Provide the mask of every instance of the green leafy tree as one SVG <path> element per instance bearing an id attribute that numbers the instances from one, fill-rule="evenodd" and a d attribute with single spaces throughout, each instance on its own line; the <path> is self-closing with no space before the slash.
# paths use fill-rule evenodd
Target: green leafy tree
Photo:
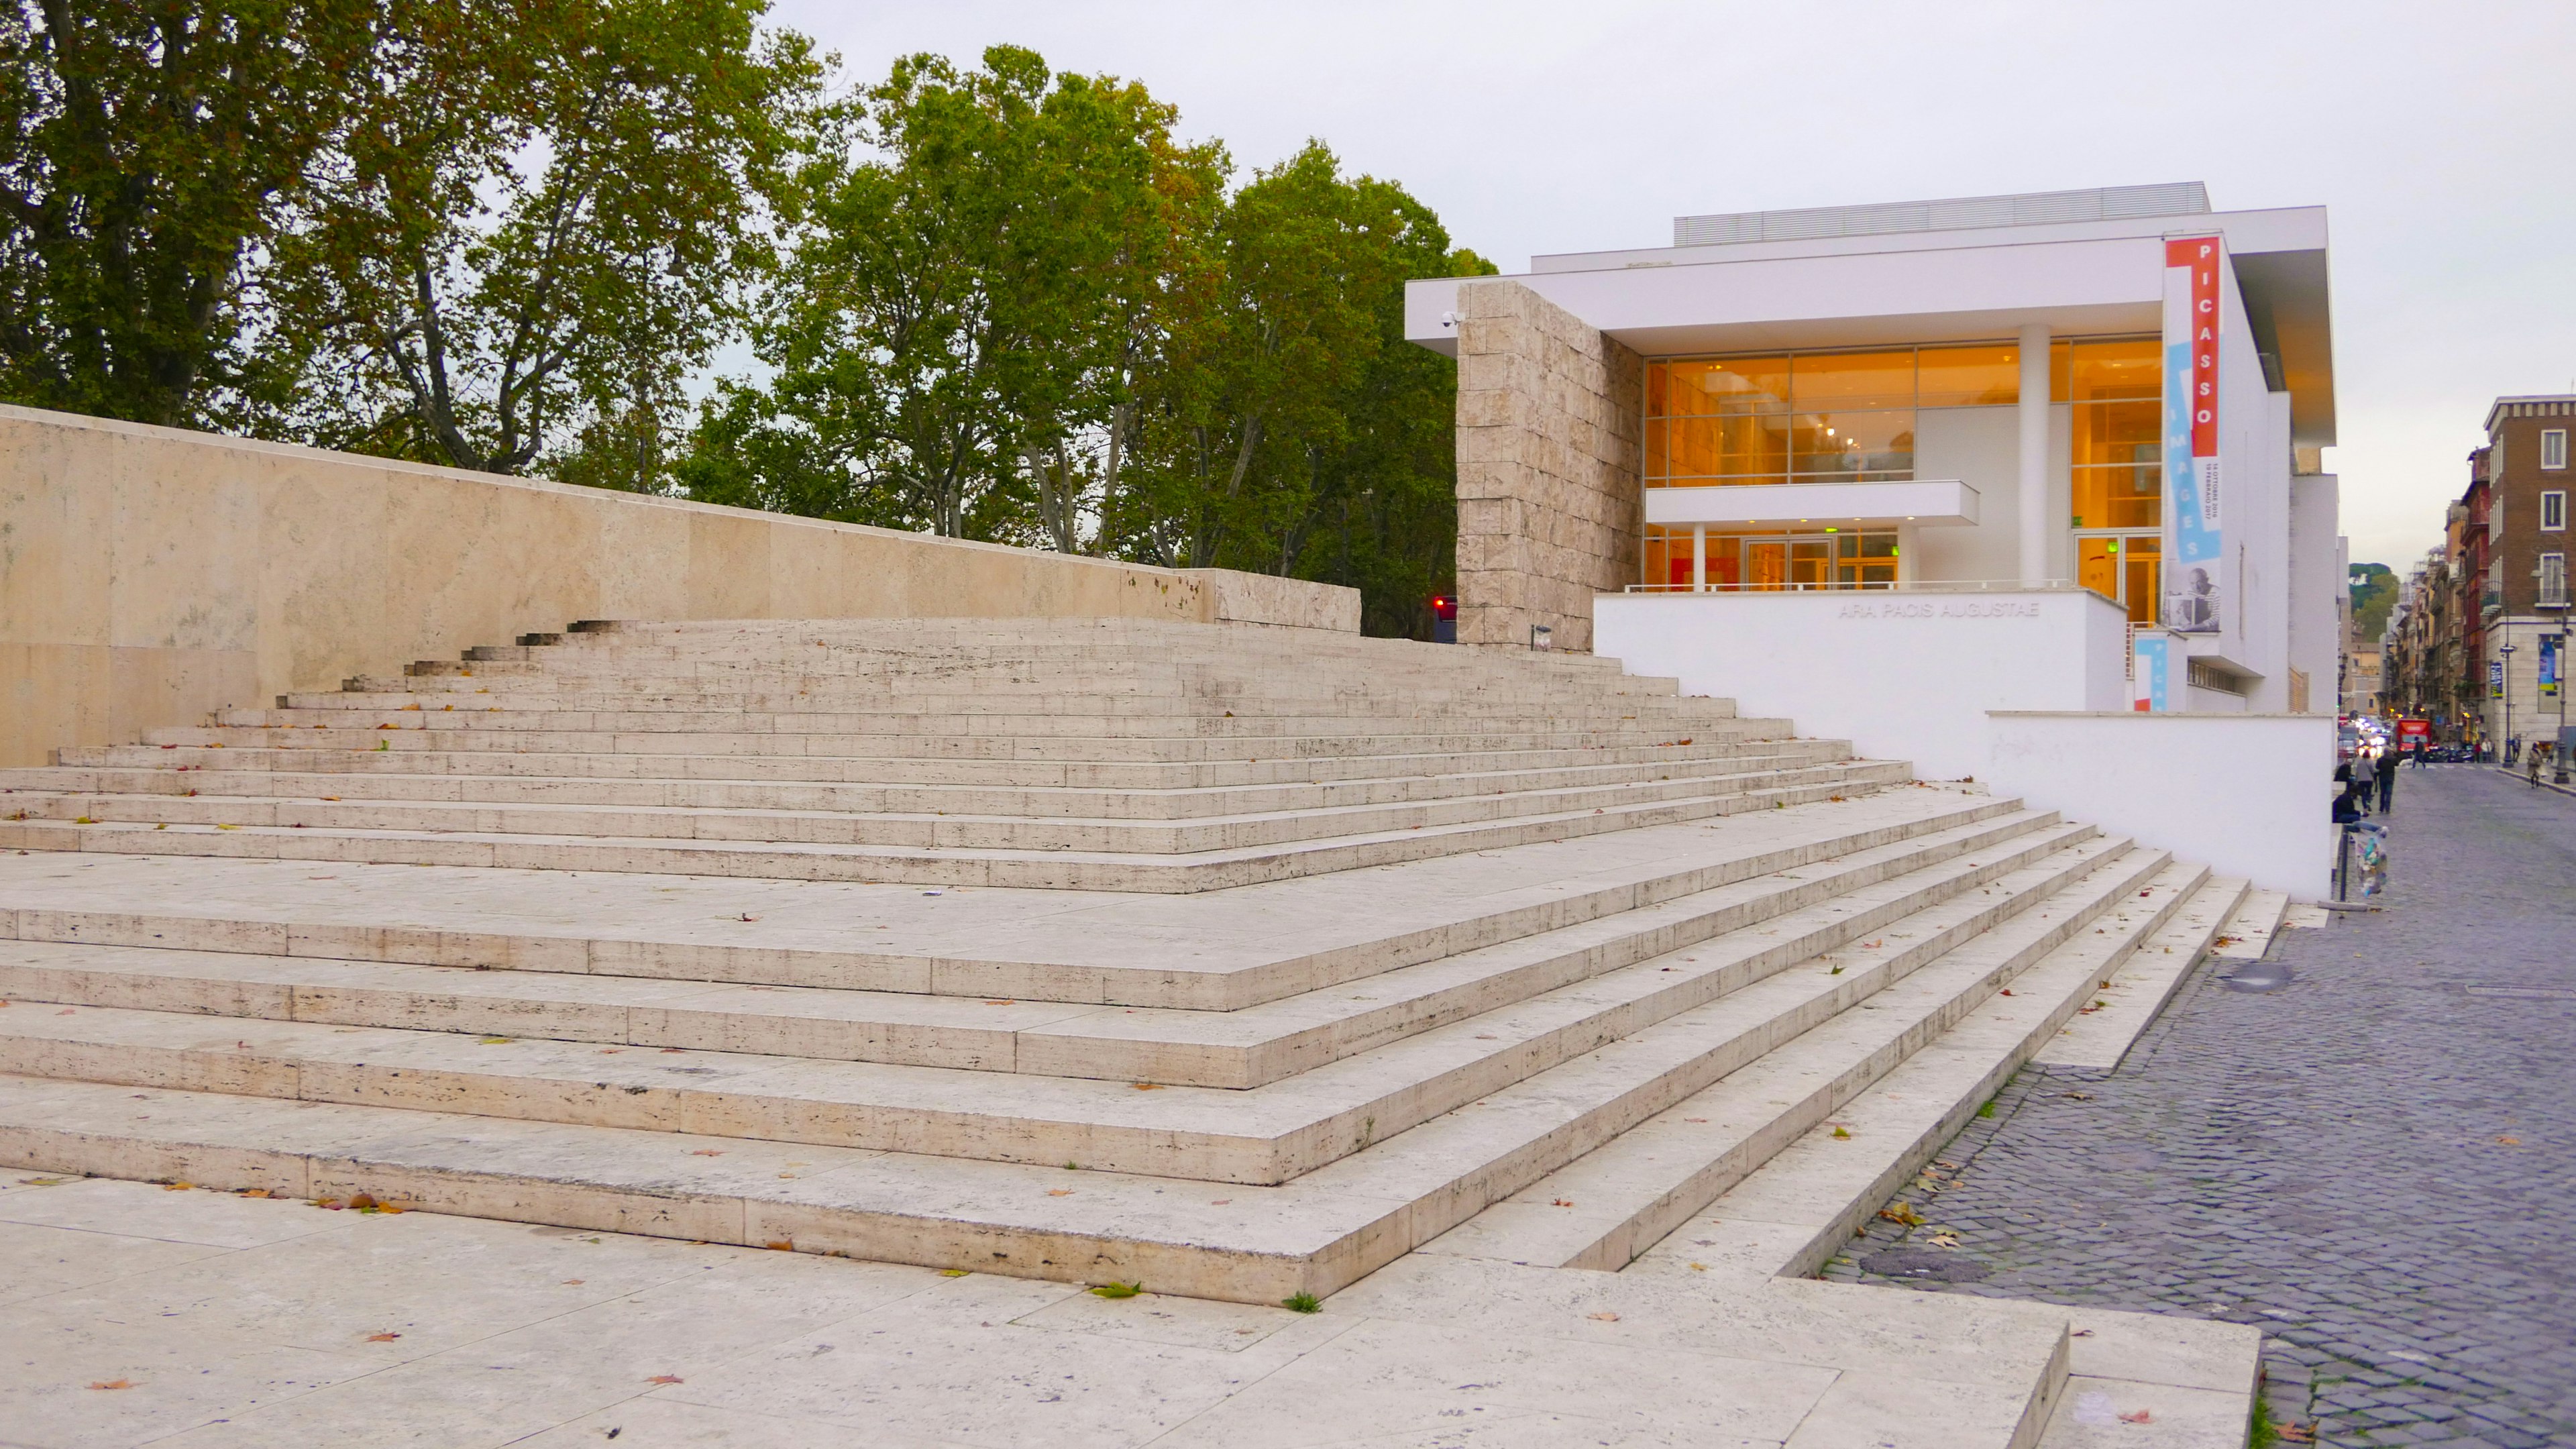
<path id="1" fill-rule="evenodd" d="M 0 11 L 0 253 L 0 396 L 21 403 L 166 425 L 195 425 L 221 409 L 224 392 L 258 387 L 256 267 L 320 161 L 342 138 L 363 93 L 386 16 L 375 0 L 235 0 L 220 7 L 188 0 L 18 0 Z"/>
<path id="2" fill-rule="evenodd" d="M 1428 634 L 1427 599 L 1454 578 L 1454 364 L 1402 339 L 1402 287 L 1407 278 L 1489 272 L 1489 263 L 1451 247 L 1434 214 L 1395 185 L 1370 178 L 1344 179 L 1331 151 L 1313 142 L 1286 163 L 1260 174 L 1233 197 L 1211 229 L 1207 280 L 1189 284 L 1140 391 L 1145 400 L 1136 486 L 1119 499 L 1110 519 L 1131 554 L 1173 566 L 1227 566 L 1361 586 L 1367 623 L 1377 633 Z"/>
<path id="3" fill-rule="evenodd" d="M 792 162 L 819 92 L 821 67 L 801 36 L 759 30 L 762 0 L 487 0 L 460 10 L 425 6 L 380 52 L 373 98 L 318 188 L 309 217 L 279 247 L 278 308 L 306 365 L 298 427 L 316 441 L 507 474 L 542 465 L 589 483 L 661 487 L 669 439 L 684 417 L 683 380 L 706 365 L 738 313 L 741 286 L 770 260 L 761 206 Z"/>
<path id="4" fill-rule="evenodd" d="M 845 143 L 814 161 L 801 177 L 797 240 L 755 338 L 761 358 L 776 370 L 767 389 L 729 388 L 709 415 L 687 475 L 693 497 L 808 497 L 841 516 L 962 536 L 1048 540 L 1068 552 L 1080 548 L 1084 498 L 1098 482 L 1085 435 L 1105 429 L 1118 404 L 1115 376 L 1142 293 L 1159 280 L 1166 244 L 1164 175 L 1183 153 L 1167 137 L 1173 113 L 1138 86 L 1108 78 L 1053 74 L 1033 52 L 996 46 L 973 72 L 934 56 L 912 56 L 836 117 Z"/>

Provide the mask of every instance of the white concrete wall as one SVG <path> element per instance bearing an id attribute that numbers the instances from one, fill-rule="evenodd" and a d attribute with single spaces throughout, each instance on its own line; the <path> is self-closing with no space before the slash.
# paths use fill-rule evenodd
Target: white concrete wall
<path id="1" fill-rule="evenodd" d="M 2336 725 L 2331 714 L 2043 713 L 1998 712 L 1991 717 L 1992 755 L 1982 776 L 1995 790 L 2207 865 L 2219 874 L 2244 876 L 2260 887 L 2282 890 L 2304 900 L 2329 896 L 2336 829 L 2331 820 Z"/>
<path id="2" fill-rule="evenodd" d="M 1734 698 L 1747 715 L 1791 718 L 1804 735 L 1848 740 L 1865 756 L 1910 760 L 1923 778 L 1980 777 L 1989 756 L 1987 714 L 1993 710 L 2117 710 L 2127 706 L 2125 617 L 2116 605 L 2087 591 L 1859 592 L 1605 595 L 1596 599 L 1594 653 L 1620 659 L 1631 673 L 1676 677 L 1684 693 Z"/>
<path id="3" fill-rule="evenodd" d="M 2332 474 L 2290 477 L 2288 560 L 2288 666 L 2309 674 L 2309 711 L 2333 713 L 2339 708 L 2337 683 L 2342 652 L 2343 612 L 2338 603 L 2349 598 L 2339 518 L 2339 483 Z"/>

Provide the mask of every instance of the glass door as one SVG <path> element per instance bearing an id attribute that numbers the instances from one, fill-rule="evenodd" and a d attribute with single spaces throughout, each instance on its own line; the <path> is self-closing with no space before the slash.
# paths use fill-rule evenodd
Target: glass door
<path id="1" fill-rule="evenodd" d="M 1779 590 L 1787 587 L 1790 580 L 1790 540 L 1776 538 L 1760 539 L 1747 538 L 1743 543 L 1742 552 L 1745 588 L 1753 590 Z"/>
<path id="2" fill-rule="evenodd" d="M 2160 580 L 2161 542 L 2159 533 L 2083 534 L 2077 537 L 2078 583 L 2122 605 L 2132 623 L 2155 623 Z"/>

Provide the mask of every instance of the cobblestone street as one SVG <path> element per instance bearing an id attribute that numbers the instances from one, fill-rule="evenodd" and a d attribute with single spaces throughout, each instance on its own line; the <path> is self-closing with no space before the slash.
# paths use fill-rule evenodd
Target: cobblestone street
<path id="1" fill-rule="evenodd" d="M 2204 964 L 2115 1072 L 2026 1068 L 1826 1275 L 1845 1280 L 2222 1318 L 2266 1328 L 2270 1417 L 2333 1446 L 2576 1444 L 2576 1140 L 2576 800 L 2476 766 L 2404 771 L 2391 820 L 2392 874 L 2384 910 L 2282 934 L 2271 955 L 2294 973 L 2286 989 L 2253 994 L 2217 981 L 2235 962 Z"/>

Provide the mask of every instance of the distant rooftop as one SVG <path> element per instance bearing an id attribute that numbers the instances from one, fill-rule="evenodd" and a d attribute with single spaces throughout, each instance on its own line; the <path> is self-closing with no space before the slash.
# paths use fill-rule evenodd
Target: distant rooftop
<path id="1" fill-rule="evenodd" d="M 1938 200 L 1681 217 L 1674 220 L 1674 246 L 1680 247 L 2204 214 L 2211 210 L 2204 183 L 2197 182 L 2177 183 Z"/>

